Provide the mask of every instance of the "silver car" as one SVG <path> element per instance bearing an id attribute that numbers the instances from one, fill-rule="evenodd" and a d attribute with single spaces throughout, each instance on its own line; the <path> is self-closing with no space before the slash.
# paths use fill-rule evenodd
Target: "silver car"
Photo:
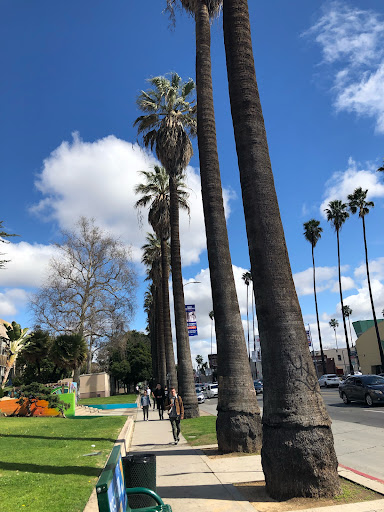
<path id="1" fill-rule="evenodd" d="M 335 374 L 323 374 L 318 380 L 320 388 L 321 387 L 326 387 L 324 388 L 331 387 L 338 387 L 341 381 L 339 377 Z"/>
<path id="2" fill-rule="evenodd" d="M 201 388 L 196 387 L 196 391 L 198 402 L 199 403 L 204 403 L 205 401 L 205 397 L 203 392 Z"/>

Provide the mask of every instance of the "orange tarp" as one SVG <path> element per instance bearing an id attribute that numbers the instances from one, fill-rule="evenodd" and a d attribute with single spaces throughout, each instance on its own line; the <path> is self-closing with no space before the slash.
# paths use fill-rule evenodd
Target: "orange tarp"
<path id="1" fill-rule="evenodd" d="M 9 416 L 16 413 L 18 415 L 24 416 L 27 415 L 27 409 L 25 405 L 21 406 L 15 402 L 19 399 L 0 399 L 0 411 Z M 60 414 L 57 409 L 48 408 L 48 402 L 44 400 L 38 400 L 32 407 L 32 416 L 59 416 Z"/>

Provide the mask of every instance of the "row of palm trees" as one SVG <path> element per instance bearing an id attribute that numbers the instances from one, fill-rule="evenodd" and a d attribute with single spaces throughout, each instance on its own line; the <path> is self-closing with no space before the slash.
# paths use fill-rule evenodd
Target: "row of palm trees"
<path id="1" fill-rule="evenodd" d="M 262 446 L 262 461 L 268 493 L 278 499 L 300 496 L 329 496 L 339 491 L 337 464 L 329 418 L 320 391 L 308 348 L 302 316 L 293 281 L 275 189 L 254 64 L 247 0 L 167 0 L 170 12 L 179 3 L 194 17 L 196 37 L 196 74 L 197 106 L 187 102 L 187 92 L 193 89 L 191 81 L 182 86 L 175 75 L 170 81 L 161 76 L 149 81 L 154 88 L 139 95 L 138 104 L 143 113 L 136 121 L 144 145 L 155 149 L 158 158 L 169 176 L 169 206 L 172 280 L 174 294 L 179 386 L 185 396 L 192 381 L 187 374 L 192 365 L 185 320 L 178 231 L 178 207 L 176 178 L 181 176 L 193 152 L 189 137 L 197 130 L 203 204 L 217 345 L 219 391 L 217 425 L 218 444 L 221 451 L 257 451 Z M 231 109 L 238 160 L 256 309 L 263 355 L 264 405 L 262 426 L 251 375 L 232 269 L 223 203 L 216 135 L 211 70 L 210 39 L 210 19 L 218 13 L 223 6 L 224 37 Z M 152 278 L 150 306 L 156 310 L 161 293 Z M 151 325 L 159 334 L 157 345 L 161 351 L 161 334 L 151 318 Z"/>
<path id="2" fill-rule="evenodd" d="M 348 203 L 338 200 L 334 200 L 329 202 L 328 206 L 325 210 L 328 222 L 330 222 L 336 233 L 337 243 L 339 292 L 345 339 L 347 348 L 349 366 L 350 374 L 354 373 L 351 357 L 350 345 L 347 331 L 346 318 L 350 316 L 349 307 L 344 306 L 341 279 L 340 244 L 340 231 L 343 225 L 349 216 L 348 210 L 353 214 L 358 214 L 362 221 L 367 280 L 372 312 L 382 368 L 384 369 L 384 355 L 378 327 L 371 286 L 369 268 L 365 221 L 365 217 L 374 206 L 373 202 L 367 200 L 368 189 L 364 190 L 358 186 L 353 193 L 348 195 Z M 316 292 L 316 277 L 315 268 L 314 249 L 321 236 L 323 230 L 320 226 L 320 220 L 312 219 L 303 224 L 305 239 L 311 243 L 312 253 L 313 275 L 313 280 L 316 314 L 319 341 L 322 361 L 323 372 L 326 373 L 326 368 L 321 335 Z M 331 327 L 336 328 L 333 324 Z"/>

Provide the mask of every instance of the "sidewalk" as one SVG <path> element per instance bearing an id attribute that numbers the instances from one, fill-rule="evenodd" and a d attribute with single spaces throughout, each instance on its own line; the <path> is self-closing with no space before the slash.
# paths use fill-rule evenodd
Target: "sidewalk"
<path id="1" fill-rule="evenodd" d="M 129 452 L 152 453 L 156 455 L 157 469 L 157 491 L 164 501 L 172 506 L 173 512 L 190 512 L 194 511 L 219 512 L 255 512 L 256 510 L 249 502 L 245 500 L 233 484 L 242 482 L 259 481 L 264 480 L 260 456 L 250 456 L 210 459 L 200 450 L 189 446 L 181 435 L 180 443 L 176 446 L 170 443 L 173 441 L 170 422 L 166 419 L 159 421 L 157 411 L 149 411 L 149 422 L 142 421 L 142 412 L 138 411 L 133 434 L 132 442 Z M 318 508 L 300 512 L 384 512 L 384 500 L 378 500 L 369 502 Z M 344 468 L 339 468 L 342 476 L 384 494 L 384 484 L 378 481 L 372 480 L 356 474 Z"/>

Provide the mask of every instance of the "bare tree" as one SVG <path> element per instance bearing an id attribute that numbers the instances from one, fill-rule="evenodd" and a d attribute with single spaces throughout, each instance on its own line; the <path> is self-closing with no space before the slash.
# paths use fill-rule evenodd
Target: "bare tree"
<path id="1" fill-rule="evenodd" d="M 86 339 L 88 346 L 87 372 L 90 372 L 92 357 L 104 339 L 124 327 L 131 318 L 135 307 L 134 294 L 136 286 L 136 277 L 131 261 L 130 250 L 110 234 L 97 227 L 94 220 L 81 217 L 73 231 L 62 231 L 63 242 L 56 244 L 58 255 L 52 258 L 49 264 L 48 275 L 44 284 L 31 300 L 31 307 L 34 313 L 36 323 L 56 334 L 78 334 Z M 76 368 L 74 380 L 78 381 L 80 369 Z"/>
<path id="2" fill-rule="evenodd" d="M 3 222 L 5 221 L 0 221 L 0 242 L 3 243 L 8 243 L 10 242 L 4 239 L 7 238 L 11 238 L 9 237 L 20 236 L 15 234 L 10 234 L 5 231 L 1 230 L 3 229 Z M 0 269 L 1 269 L 5 268 L 5 264 L 9 262 L 9 260 L 0 260 Z M 0 256 L 4 255 L 2 254 L 4 253 L 0 253 Z"/>

